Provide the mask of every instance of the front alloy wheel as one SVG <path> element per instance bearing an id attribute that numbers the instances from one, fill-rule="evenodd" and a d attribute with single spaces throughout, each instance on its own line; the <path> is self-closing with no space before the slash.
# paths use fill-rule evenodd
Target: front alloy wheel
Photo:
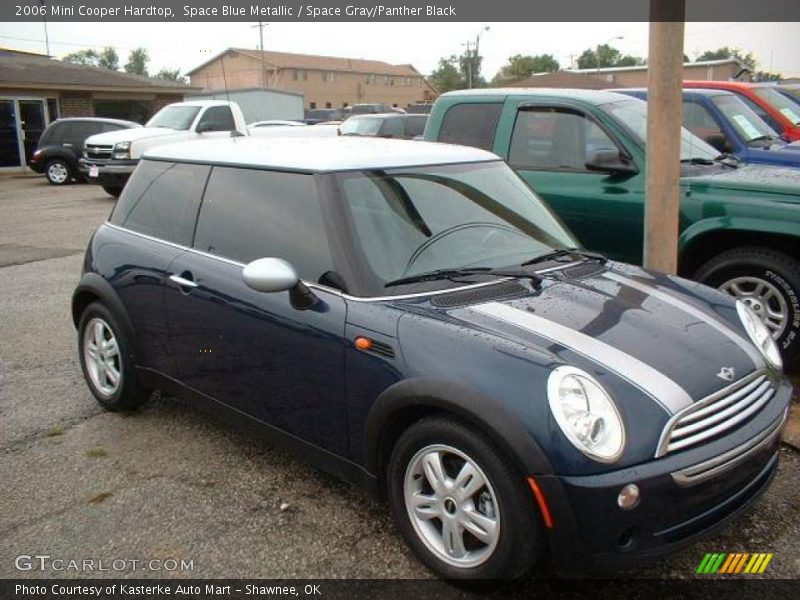
<path id="1" fill-rule="evenodd" d="M 497 545 L 500 531 L 500 517 L 495 493 L 487 477 L 474 460 L 461 451 L 446 445 L 432 445 L 421 449 L 411 461 L 406 471 L 404 490 L 406 507 L 413 527 L 428 549 L 445 562 L 457 567 L 466 568 L 478 566 L 489 558 Z"/>
<path id="2" fill-rule="evenodd" d="M 734 278 L 724 282 L 719 289 L 739 299 L 756 313 L 771 332 L 774 339 L 778 340 L 787 327 L 789 319 L 789 308 L 785 298 L 773 284 L 757 277 L 743 276 Z"/>

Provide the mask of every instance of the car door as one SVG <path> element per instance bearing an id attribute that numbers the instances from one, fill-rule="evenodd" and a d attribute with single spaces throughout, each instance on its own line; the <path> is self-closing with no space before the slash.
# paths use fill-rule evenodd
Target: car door
<path id="1" fill-rule="evenodd" d="M 511 101 L 506 106 L 500 122 L 510 122 L 514 125 L 499 131 L 494 150 L 505 149 L 505 159 L 549 204 L 576 236 L 585 248 L 602 253 L 614 259 L 635 263 L 641 259 L 643 236 L 644 198 L 644 169 L 635 174 L 617 175 L 587 170 L 586 163 L 592 151 L 615 150 L 628 157 L 627 152 L 598 121 L 582 110 L 574 107 Z"/>
<path id="2" fill-rule="evenodd" d="M 210 107 L 202 113 L 195 127 L 195 131 L 203 130 L 202 133 L 196 133 L 195 135 L 203 139 L 229 137 L 231 131 L 236 130 L 235 120 L 230 107 L 226 105 Z"/>
<path id="3" fill-rule="evenodd" d="M 213 168 L 199 212 L 193 249 L 180 256 L 171 266 L 167 308 L 170 331 L 170 342 L 176 361 L 176 378 L 186 385 L 230 407 L 333 452 L 343 455 L 347 449 L 343 362 L 346 304 L 341 294 L 324 288 L 314 289 L 321 302 L 310 310 L 298 310 L 291 305 L 288 292 L 270 293 L 254 291 L 243 282 L 243 265 L 258 258 L 275 257 L 289 261 L 305 281 L 316 282 L 335 269 L 314 175 L 222 167 Z"/>

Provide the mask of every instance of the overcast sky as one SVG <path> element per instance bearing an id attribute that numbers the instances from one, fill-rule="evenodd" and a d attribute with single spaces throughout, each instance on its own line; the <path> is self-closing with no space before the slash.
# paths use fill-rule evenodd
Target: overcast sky
<path id="1" fill-rule="evenodd" d="M 439 58 L 462 52 L 464 41 L 473 40 L 484 25 L 491 28 L 481 36 L 480 51 L 484 58 L 484 75 L 490 79 L 510 55 L 550 53 L 566 68 L 584 50 L 621 35 L 623 39 L 609 42 L 625 54 L 647 56 L 648 23 L 311 23 L 277 22 L 265 27 L 265 48 L 269 50 L 381 60 L 391 63 L 410 63 L 427 75 L 435 68 Z M 60 56 L 87 47 L 116 46 L 123 65 L 129 48 L 145 46 L 151 55 L 150 72 L 154 73 L 162 67 L 179 68 L 184 72 L 198 65 L 217 52 L 232 46 L 254 49 L 258 47 L 258 30 L 249 23 L 52 23 L 48 24 L 52 55 Z M 762 69 L 800 76 L 800 23 L 691 23 L 686 26 L 685 52 L 693 59 L 705 50 L 726 46 L 753 52 Z M 42 23 L 0 23 L 0 46 L 45 52 L 44 29 Z"/>

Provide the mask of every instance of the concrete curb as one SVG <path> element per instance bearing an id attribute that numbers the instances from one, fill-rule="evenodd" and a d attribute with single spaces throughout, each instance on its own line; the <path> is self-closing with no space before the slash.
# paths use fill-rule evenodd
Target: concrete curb
<path id="1" fill-rule="evenodd" d="M 800 451 L 800 404 L 793 402 L 790 408 L 790 412 L 784 429 L 782 433 L 782 441 L 791 447 L 795 450 Z"/>

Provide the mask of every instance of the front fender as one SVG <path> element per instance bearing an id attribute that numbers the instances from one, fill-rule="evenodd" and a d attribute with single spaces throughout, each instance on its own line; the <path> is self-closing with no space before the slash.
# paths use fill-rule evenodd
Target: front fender
<path id="1" fill-rule="evenodd" d="M 459 382 L 435 378 L 416 378 L 398 382 L 385 390 L 372 405 L 366 419 L 364 439 L 365 466 L 369 472 L 380 475 L 382 438 L 394 418 L 406 409 L 429 409 L 450 413 L 486 432 L 490 439 L 495 443 L 515 462 L 525 475 L 553 474 L 553 470 L 545 454 L 533 438 L 509 412 L 493 399 Z"/>

